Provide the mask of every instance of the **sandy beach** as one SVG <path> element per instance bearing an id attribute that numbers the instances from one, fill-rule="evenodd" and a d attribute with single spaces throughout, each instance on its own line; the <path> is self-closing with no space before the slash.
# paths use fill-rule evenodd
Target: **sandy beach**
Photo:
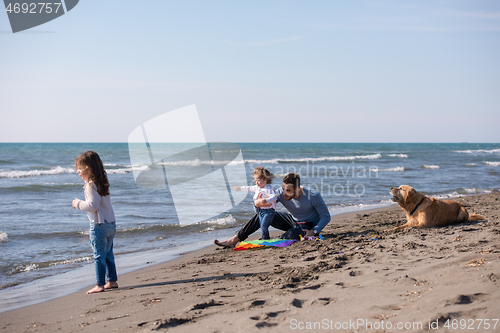
<path id="1" fill-rule="evenodd" d="M 179 259 L 119 276 L 120 289 L 92 295 L 85 295 L 88 286 L 79 292 L 50 301 L 0 314 L 0 332 L 138 332 L 161 331 L 184 332 L 329 331 L 352 332 L 419 332 L 423 331 L 450 332 L 458 331 L 491 332 L 500 330 L 500 202 L 500 192 L 457 198 L 472 213 L 483 214 L 489 220 L 431 229 L 408 229 L 397 232 L 383 231 L 405 223 L 404 213 L 396 204 L 389 207 L 334 216 L 323 232 L 324 240 L 296 242 L 289 247 L 241 251 L 211 247 L 186 254 Z"/>

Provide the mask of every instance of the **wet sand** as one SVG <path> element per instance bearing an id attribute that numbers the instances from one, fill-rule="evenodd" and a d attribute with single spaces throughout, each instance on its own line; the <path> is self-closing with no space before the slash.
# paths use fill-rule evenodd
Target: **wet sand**
<path id="1" fill-rule="evenodd" d="M 261 331 L 284 332 L 294 331 L 383 332 L 457 332 L 466 327 L 468 332 L 492 332 L 500 330 L 500 192 L 455 199 L 464 203 L 469 212 L 482 214 L 488 220 L 430 229 L 407 229 L 396 232 L 383 231 L 406 222 L 404 212 L 397 206 L 334 216 L 323 232 L 324 240 L 296 242 L 289 247 L 241 251 L 211 247 L 186 254 L 179 259 L 119 276 L 120 289 L 86 296 L 89 286 L 76 293 L 50 301 L 0 314 L 0 332 L 144 332 L 157 331 L 180 332 L 254 332 Z"/>

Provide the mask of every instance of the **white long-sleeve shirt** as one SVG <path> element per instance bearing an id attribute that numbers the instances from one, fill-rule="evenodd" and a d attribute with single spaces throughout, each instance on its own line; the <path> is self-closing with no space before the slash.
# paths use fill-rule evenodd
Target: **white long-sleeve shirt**
<path id="1" fill-rule="evenodd" d="M 259 194 L 262 193 L 262 197 L 261 198 L 266 200 L 266 202 L 272 204 L 272 206 L 268 207 L 262 207 L 259 209 L 276 209 L 276 203 L 277 197 L 275 192 L 271 185 L 265 185 L 264 187 L 260 188 L 256 185 L 252 186 L 244 186 L 240 187 L 240 188 L 242 192 L 251 193 L 255 193 L 253 197 L 254 201 L 258 198 Z"/>
<path id="2" fill-rule="evenodd" d="M 95 184 L 87 182 L 84 187 L 85 201 L 77 199 L 77 201 L 75 205 L 78 210 L 86 211 L 90 222 L 101 224 L 106 222 L 110 223 L 116 221 L 113 209 L 111 204 L 110 195 L 104 196 L 99 195 L 96 188 Z"/>

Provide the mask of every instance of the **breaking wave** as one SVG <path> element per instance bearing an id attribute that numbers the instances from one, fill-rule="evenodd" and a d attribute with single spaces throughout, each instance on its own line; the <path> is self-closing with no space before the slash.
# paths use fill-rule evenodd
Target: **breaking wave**
<path id="1" fill-rule="evenodd" d="M 470 188 L 459 188 L 456 190 L 450 193 L 438 194 L 434 196 L 435 198 L 440 199 L 446 199 L 456 197 L 460 197 L 469 195 L 480 194 L 486 194 L 491 193 L 495 190 L 472 187 Z"/>
<path id="2" fill-rule="evenodd" d="M 0 231 L 0 243 L 7 242 L 8 240 L 8 234 L 6 232 L 2 231 Z"/>
<path id="3" fill-rule="evenodd" d="M 23 272 L 28 272 L 53 266 L 60 265 L 67 265 L 90 261 L 94 258 L 91 256 L 86 256 L 84 257 L 80 257 L 74 258 L 55 261 L 46 262 L 38 263 L 31 263 L 27 264 L 19 265 L 12 270 L 10 274 L 22 273 Z"/>
<path id="4" fill-rule="evenodd" d="M 401 166 L 398 166 L 398 167 L 383 169 L 371 168 L 370 171 L 375 172 L 401 172 L 405 171 L 405 168 Z"/>
<path id="5" fill-rule="evenodd" d="M 500 154 L 500 149 L 486 150 L 480 149 L 476 149 L 478 150 L 472 150 L 456 151 L 454 152 L 461 153 L 467 153 L 471 154 L 476 153 L 487 153 L 496 154 Z"/>
<path id="6" fill-rule="evenodd" d="M 142 171 L 148 168 L 147 167 L 146 165 L 134 165 L 130 166 L 118 166 L 120 167 L 115 169 L 109 168 L 106 169 L 107 174 L 121 174 L 130 173 L 134 171 Z"/>
<path id="7" fill-rule="evenodd" d="M 49 169 L 21 170 L 0 170 L 0 178 L 23 178 L 44 176 L 53 175 L 59 175 L 75 173 L 74 167 L 65 167 L 57 166 Z M 135 171 L 135 170 L 140 171 L 144 170 L 148 166 L 142 165 L 134 165 L 130 166 L 118 165 L 114 164 L 112 165 L 108 164 L 105 166 L 113 166 L 119 168 L 106 168 L 106 172 L 109 174 L 120 174 L 129 173 Z"/>
<path id="8" fill-rule="evenodd" d="M 126 236 L 133 236 L 139 234 L 150 234 L 154 235 L 159 234 L 167 234 L 174 235 L 183 234 L 191 232 L 203 232 L 234 227 L 239 223 L 233 215 L 229 215 L 227 216 L 189 224 L 162 224 L 148 225 L 121 229 L 117 229 L 117 233 Z M 136 218 L 151 219 L 161 219 L 163 218 L 150 217 L 132 216 Z"/>
<path id="9" fill-rule="evenodd" d="M 194 167 L 204 165 L 230 165 L 253 164 L 276 164 L 287 163 L 330 162 L 343 161 L 366 160 L 381 159 L 382 155 L 378 153 L 377 154 L 346 156 L 328 156 L 313 158 L 293 158 L 289 159 L 281 158 L 276 158 L 264 160 L 251 160 L 253 159 L 236 161 L 203 161 L 197 158 L 192 160 L 169 162 L 162 162 L 156 163 L 157 165 L 185 167 L 186 166 L 192 166 Z"/>
<path id="10" fill-rule="evenodd" d="M 46 170 L 32 170 L 28 171 L 16 170 L 0 170 L 0 178 L 18 178 L 33 177 L 49 175 L 69 174 L 74 172 L 74 168 L 66 168 L 59 166 Z"/>
<path id="11" fill-rule="evenodd" d="M 365 155 L 343 156 L 329 156 L 314 158 L 287 159 L 275 159 L 279 162 L 283 163 L 302 162 L 318 162 L 333 161 L 331 162 L 338 161 L 350 161 L 364 159 L 362 160 L 367 160 L 379 159 L 383 156 L 379 153 L 375 154 Z"/>

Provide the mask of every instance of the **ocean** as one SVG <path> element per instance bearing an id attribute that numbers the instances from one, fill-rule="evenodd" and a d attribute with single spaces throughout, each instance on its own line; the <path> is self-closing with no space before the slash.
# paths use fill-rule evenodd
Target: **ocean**
<path id="1" fill-rule="evenodd" d="M 40 302 L 76 291 L 95 282 L 92 253 L 89 241 L 89 224 L 86 213 L 73 209 L 71 203 L 74 198 L 83 199 L 83 182 L 74 171 L 73 164 L 78 154 L 91 149 L 99 153 L 105 165 L 110 183 L 111 198 L 117 221 L 117 232 L 114 244 L 114 250 L 119 274 L 169 260 L 185 252 L 207 246 L 215 239 L 230 238 L 253 214 L 251 194 L 233 207 L 226 197 L 217 198 L 218 204 L 228 206 L 228 211 L 193 223 L 179 223 L 170 192 L 163 189 L 148 189 L 137 186 L 133 171 L 143 170 L 145 165 L 132 165 L 127 143 L 0 143 L 0 312 Z M 239 143 L 247 179 L 241 185 L 251 185 L 254 167 L 261 165 L 269 169 L 276 176 L 272 186 L 279 187 L 283 176 L 289 172 L 299 172 L 303 186 L 315 189 L 321 193 L 332 215 L 346 212 L 391 205 L 389 187 L 407 184 L 428 195 L 440 198 L 493 192 L 500 188 L 500 144 L 452 143 Z M 201 189 L 199 195 L 180 198 L 190 202 L 189 209 L 193 216 L 203 216 L 207 208 L 202 204 L 205 192 Z M 186 160 L 170 166 L 181 172 L 197 161 Z"/>

